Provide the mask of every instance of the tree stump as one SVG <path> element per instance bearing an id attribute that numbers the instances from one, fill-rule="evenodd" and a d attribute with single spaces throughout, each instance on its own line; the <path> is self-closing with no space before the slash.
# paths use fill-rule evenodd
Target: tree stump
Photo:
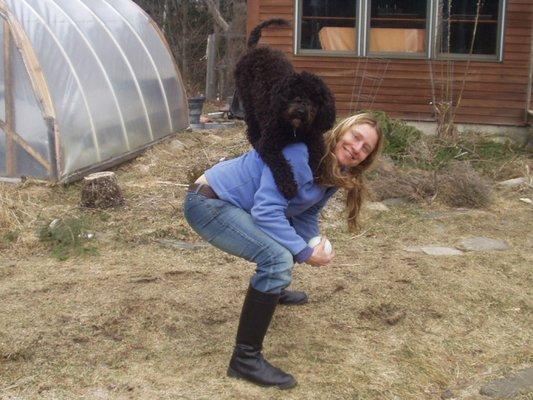
<path id="1" fill-rule="evenodd" d="M 116 176 L 113 172 L 107 171 L 91 174 L 84 178 L 81 194 L 81 199 L 80 206 L 88 208 L 100 208 L 100 209 L 119 206 L 124 204 L 124 198 Z"/>

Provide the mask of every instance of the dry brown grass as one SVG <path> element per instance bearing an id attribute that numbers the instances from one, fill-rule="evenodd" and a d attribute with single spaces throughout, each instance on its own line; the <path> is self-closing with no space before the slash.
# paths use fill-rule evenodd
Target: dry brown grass
<path id="1" fill-rule="evenodd" d="M 532 364 L 530 327 L 532 322 L 531 273 L 533 238 L 530 231 L 531 206 L 519 201 L 514 191 L 500 191 L 487 210 L 456 213 L 434 203 L 402 206 L 385 213 L 364 211 L 362 233 L 349 234 L 340 218 L 340 195 L 334 198 L 324 217 L 323 229 L 335 247 L 336 259 L 327 269 L 296 265 L 293 287 L 308 291 L 311 302 L 306 306 L 278 308 L 265 343 L 265 352 L 269 360 L 297 376 L 300 386 L 288 392 L 260 388 L 225 376 L 243 297 L 253 265 L 209 247 L 193 250 L 178 250 L 161 246 L 154 240 L 161 237 L 196 242 L 200 241 L 183 220 L 181 210 L 188 170 L 198 163 L 231 156 L 247 148 L 241 130 L 217 133 L 218 139 L 201 132 L 179 134 L 188 149 L 172 152 L 168 140 L 115 171 L 124 190 L 126 207 L 107 211 L 84 211 L 77 208 L 80 187 L 77 183 L 66 188 L 34 184 L 16 187 L 0 184 L 2 204 L 11 204 L 8 229 L 21 229 L 18 241 L 8 243 L 0 254 L 0 399 L 371 399 L 434 400 L 448 387 L 459 399 L 482 400 L 478 392 L 481 383 Z M 56 261 L 34 232 L 42 221 L 67 215 L 91 219 L 99 254 Z M 513 246 L 510 251 L 494 253 L 468 253 L 460 257 L 436 257 L 404 252 L 404 246 L 433 244 L 452 245 L 467 236 L 484 235 L 507 240 Z"/>
<path id="2" fill-rule="evenodd" d="M 4 187 L 0 187 L 0 233 L 22 228 L 24 224 L 24 213 L 16 206 L 23 203 L 24 203 L 11 187 L 4 185 Z"/>

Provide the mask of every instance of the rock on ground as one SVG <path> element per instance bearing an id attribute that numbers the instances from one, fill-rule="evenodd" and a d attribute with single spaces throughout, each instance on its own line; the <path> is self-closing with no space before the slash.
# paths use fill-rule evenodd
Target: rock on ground
<path id="1" fill-rule="evenodd" d="M 382 203 L 389 207 L 392 206 L 401 206 L 409 203 L 407 199 L 403 198 L 387 198 L 389 199 L 382 200 Z"/>
<path id="2" fill-rule="evenodd" d="M 406 251 L 411 252 L 420 252 L 424 253 L 428 255 L 440 256 L 461 255 L 464 253 L 457 249 L 449 247 L 433 246 L 411 246 L 405 248 Z"/>
<path id="3" fill-rule="evenodd" d="M 511 249 L 509 245 L 506 241 L 484 237 L 470 237 L 461 240 L 459 244 L 460 248 L 467 251 L 503 251 Z"/>
<path id="4" fill-rule="evenodd" d="M 389 207 L 386 205 L 380 202 L 368 202 L 365 204 L 365 208 L 369 209 L 367 210 L 380 211 L 390 211 Z"/>
<path id="5" fill-rule="evenodd" d="M 173 150 L 182 150 L 186 148 L 187 147 L 184 143 L 177 139 L 175 139 L 170 142 L 170 149 Z"/>
<path id="6" fill-rule="evenodd" d="M 482 395 L 497 398 L 510 398 L 520 394 L 525 394 L 533 392 L 533 367 L 522 370 L 515 374 L 504 378 L 492 381 L 482 386 L 479 392 Z"/>
<path id="7" fill-rule="evenodd" d="M 511 188 L 517 187 L 522 185 L 526 185 L 527 181 L 525 177 L 518 177 L 520 178 L 516 178 L 498 182 L 498 185 L 501 186 Z"/>

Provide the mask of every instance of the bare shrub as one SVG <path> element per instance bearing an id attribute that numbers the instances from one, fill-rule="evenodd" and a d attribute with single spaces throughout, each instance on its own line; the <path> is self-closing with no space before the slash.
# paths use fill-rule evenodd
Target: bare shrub
<path id="1" fill-rule="evenodd" d="M 438 199 L 449 206 L 457 207 L 478 208 L 485 207 L 489 205 L 492 199 L 492 191 L 489 182 L 477 173 L 468 162 L 457 162 L 451 164 L 448 168 L 440 173 L 437 179 L 438 185 Z"/>
<path id="2" fill-rule="evenodd" d="M 396 167 L 390 164 L 385 164 L 377 169 L 374 179 L 370 181 L 370 194 L 375 200 L 380 201 L 390 198 L 402 198 L 413 201 L 431 201 L 436 198 L 445 204 L 454 207 L 481 208 L 490 205 L 492 191 L 489 181 L 478 174 L 468 162 L 454 162 L 439 172 L 405 167 Z"/>
<path id="3" fill-rule="evenodd" d="M 370 191 L 374 198 L 379 201 L 390 198 L 402 198 L 414 201 L 425 200 L 434 196 L 436 189 L 434 172 L 411 168 L 398 168 L 390 169 L 386 170 L 378 170 L 378 176 L 370 182 Z"/>
<path id="4" fill-rule="evenodd" d="M 429 164 L 434 158 L 434 150 L 429 142 L 428 137 L 424 136 L 418 140 L 412 142 L 407 146 L 406 152 L 408 156 L 410 161 L 414 164 Z"/>

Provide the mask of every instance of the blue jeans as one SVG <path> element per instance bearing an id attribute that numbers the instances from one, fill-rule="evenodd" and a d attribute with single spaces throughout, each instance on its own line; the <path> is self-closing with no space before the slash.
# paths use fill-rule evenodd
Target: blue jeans
<path id="1" fill-rule="evenodd" d="M 279 294 L 281 290 L 285 288 L 291 283 L 292 275 L 292 269 L 294 265 L 293 255 L 285 248 L 260 229 L 254 222 L 250 214 L 242 209 L 222 200 L 207 198 L 199 194 L 187 192 L 184 206 L 185 217 L 191 227 L 205 240 L 216 247 L 228 253 L 256 263 L 257 267 L 251 281 L 252 287 L 259 291 Z"/>

